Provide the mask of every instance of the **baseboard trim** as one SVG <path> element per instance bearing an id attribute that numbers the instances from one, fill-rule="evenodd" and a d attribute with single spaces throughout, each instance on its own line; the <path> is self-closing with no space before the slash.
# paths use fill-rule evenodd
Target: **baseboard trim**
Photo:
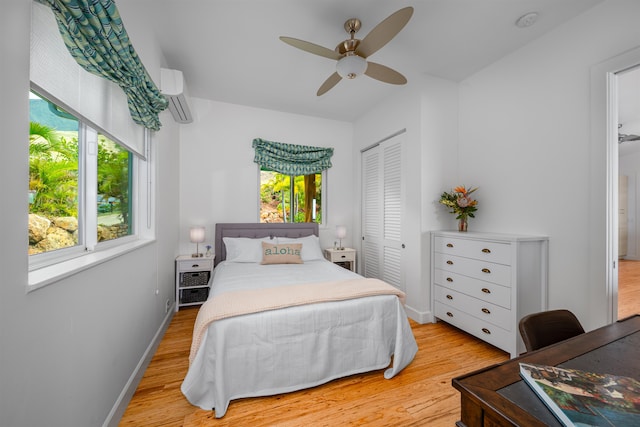
<path id="1" fill-rule="evenodd" d="M 175 302 L 169 309 L 162 323 L 130 377 L 115 403 L 112 409 L 103 423 L 103 427 L 117 427 L 129 403 L 135 392 L 140 381 L 159 345 L 175 313 Z"/>
<path id="2" fill-rule="evenodd" d="M 405 310 L 409 318 L 421 324 L 432 323 L 434 320 L 434 314 L 430 311 L 419 311 L 409 306 L 405 306 Z"/>

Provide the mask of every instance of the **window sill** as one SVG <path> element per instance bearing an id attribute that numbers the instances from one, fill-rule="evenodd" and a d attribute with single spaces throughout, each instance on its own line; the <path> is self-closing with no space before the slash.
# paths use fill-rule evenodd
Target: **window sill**
<path id="1" fill-rule="evenodd" d="M 151 239 L 141 239 L 135 241 L 120 245 L 107 249 L 88 253 L 78 257 L 34 270 L 29 272 L 28 277 L 27 293 L 31 292 L 98 265 L 147 245 L 155 241 Z"/>

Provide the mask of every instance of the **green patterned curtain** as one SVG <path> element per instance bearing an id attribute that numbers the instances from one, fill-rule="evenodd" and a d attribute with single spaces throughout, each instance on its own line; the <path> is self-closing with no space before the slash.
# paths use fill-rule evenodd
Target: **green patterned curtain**
<path id="1" fill-rule="evenodd" d="M 284 174 L 293 176 L 315 174 L 331 167 L 331 157 L 333 153 L 333 148 L 328 148 L 298 145 L 288 144 L 277 142 L 268 141 L 257 138 L 253 140 L 253 147 L 255 150 L 254 162 L 265 168 Z"/>
<path id="2" fill-rule="evenodd" d="M 90 72 L 118 84 L 126 94 L 131 117 L 135 122 L 152 130 L 159 130 L 161 124 L 157 114 L 168 107 L 168 102 L 152 81 L 130 42 L 114 0 L 36 0 L 50 7 L 55 15 L 62 38 L 72 56 L 82 68 Z"/>

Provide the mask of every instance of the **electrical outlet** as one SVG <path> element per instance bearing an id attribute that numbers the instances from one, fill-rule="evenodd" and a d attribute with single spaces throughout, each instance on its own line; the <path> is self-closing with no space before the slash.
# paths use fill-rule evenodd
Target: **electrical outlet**
<path id="1" fill-rule="evenodd" d="M 171 302 L 168 298 L 166 301 L 165 313 L 166 313 L 169 311 L 171 304 Z"/>

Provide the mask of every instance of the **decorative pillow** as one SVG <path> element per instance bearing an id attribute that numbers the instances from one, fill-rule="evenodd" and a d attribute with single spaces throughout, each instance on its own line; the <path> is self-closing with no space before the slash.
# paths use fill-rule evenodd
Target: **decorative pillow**
<path id="1" fill-rule="evenodd" d="M 264 241 L 268 242 L 272 240 L 268 237 L 254 239 L 252 238 L 238 238 L 224 237 L 223 240 L 226 250 L 226 261 L 242 263 L 245 262 L 254 263 L 258 263 L 262 261 L 262 250 L 261 243 Z"/>
<path id="2" fill-rule="evenodd" d="M 303 246 L 301 243 L 293 244 L 273 244 L 265 242 L 262 242 L 262 260 L 261 264 L 302 264 L 301 251 Z"/>
<path id="3" fill-rule="evenodd" d="M 320 245 L 318 236 L 312 235 L 304 237 L 299 238 L 295 238 L 277 237 L 277 244 L 286 243 L 300 243 L 303 245 L 302 248 L 301 257 L 304 262 L 309 261 L 316 260 L 320 259 L 321 261 L 325 259 Z"/>

